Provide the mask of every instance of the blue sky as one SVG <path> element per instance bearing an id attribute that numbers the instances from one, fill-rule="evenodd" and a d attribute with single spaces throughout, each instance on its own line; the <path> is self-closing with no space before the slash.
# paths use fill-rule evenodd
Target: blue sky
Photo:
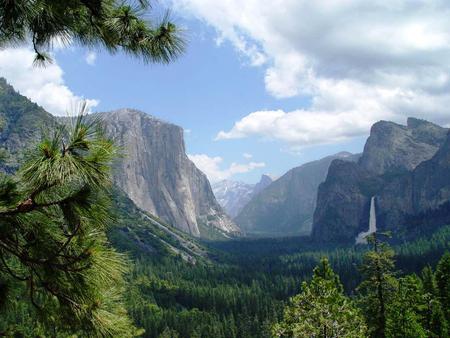
<path id="1" fill-rule="evenodd" d="M 194 155 L 203 154 L 213 158 L 221 157 L 222 161 L 218 165 L 224 177 L 255 183 L 264 172 L 279 176 L 289 169 L 307 161 L 313 160 L 328 154 L 347 149 L 358 152 L 361 148 L 361 142 L 353 142 L 332 146 L 308 148 L 298 152 L 291 151 L 280 141 L 256 138 L 221 140 L 214 140 L 219 131 L 231 128 L 235 122 L 252 111 L 272 109 L 292 109 L 310 104 L 308 97 L 278 99 L 267 93 L 264 84 L 264 72 L 262 68 L 252 67 L 227 41 L 219 46 L 216 42 L 217 34 L 215 30 L 197 20 L 178 20 L 185 27 L 188 44 L 186 53 L 175 62 L 169 65 L 145 65 L 141 61 L 122 54 L 111 55 L 96 49 L 93 64 L 86 63 L 86 55 L 91 51 L 80 48 L 71 48 L 55 51 L 55 60 L 63 72 L 64 83 L 78 96 L 95 99 L 99 102 L 94 111 L 107 111 L 124 107 L 135 108 L 181 126 L 187 131 L 185 136 L 187 152 Z M 264 163 L 245 173 L 232 174 L 226 170 L 234 163 L 244 166 L 251 162 Z"/>
<path id="2" fill-rule="evenodd" d="M 330 2 L 326 1 L 284 0 L 279 3 L 252 0 L 219 2 L 207 0 L 165 0 L 161 3 L 170 6 L 177 23 L 185 29 L 188 45 L 185 55 L 171 65 L 148 65 L 122 54 L 112 55 L 97 49 L 90 51 L 74 46 L 55 50 L 55 63 L 45 69 L 31 68 L 32 52 L 26 48 L 0 51 L 0 75 L 5 76 L 19 91 L 55 114 L 62 114 L 70 102 L 83 97 L 95 103 L 94 111 L 106 111 L 126 107 L 139 109 L 185 128 L 187 152 L 200 168 L 213 180 L 228 178 L 255 183 L 263 172 L 280 176 L 292 167 L 341 151 L 360 152 L 374 122 L 383 119 L 404 123 L 407 116 L 415 116 L 448 125 L 450 100 L 450 26 L 449 22 L 450 4 L 440 1 L 419 1 L 414 4 L 400 0 L 366 2 L 355 0 Z"/>
<path id="3" fill-rule="evenodd" d="M 264 69 L 251 66 L 233 47 L 230 43 L 216 44 L 217 33 L 210 27 L 197 20 L 178 20 L 186 29 L 188 44 L 186 52 L 178 61 L 169 65 L 146 65 L 125 55 L 110 55 L 106 52 L 96 51 L 95 65 L 88 65 L 85 60 L 86 50 L 63 50 L 56 53 L 57 62 L 64 71 L 64 79 L 69 88 L 78 95 L 99 100 L 96 111 L 106 111 L 124 107 L 135 108 L 181 126 L 187 131 L 185 138 L 188 154 L 205 154 L 211 157 L 221 157 L 220 169 L 226 170 L 232 163 L 245 164 L 252 161 L 265 164 L 246 173 L 236 174 L 229 178 L 249 182 L 256 182 L 264 172 L 278 177 L 288 170 L 305 162 L 344 150 L 358 152 L 362 150 L 363 138 L 333 145 L 309 147 L 300 151 L 291 151 L 281 142 L 274 140 L 254 138 L 223 140 L 215 140 L 217 133 L 222 130 L 231 128 L 235 122 L 252 111 L 260 110 L 281 109 L 289 110 L 309 105 L 309 97 L 278 99 L 267 93 L 264 86 Z M 252 154 L 252 159 L 244 157 L 244 154 Z"/>

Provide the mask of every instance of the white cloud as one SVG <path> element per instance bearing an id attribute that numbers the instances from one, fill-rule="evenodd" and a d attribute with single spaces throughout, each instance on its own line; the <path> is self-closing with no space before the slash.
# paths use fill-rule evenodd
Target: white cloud
<path id="1" fill-rule="evenodd" d="M 247 153 L 243 153 L 243 157 L 247 159 L 250 159 L 254 156 L 251 154 Z"/>
<path id="2" fill-rule="evenodd" d="M 221 41 L 229 40 L 241 55 L 248 58 L 250 65 L 265 67 L 265 89 L 277 99 L 306 95 L 312 100 L 309 107 L 288 112 L 282 111 L 254 111 L 237 122 L 230 130 L 220 132 L 216 138 L 221 139 L 252 136 L 279 139 L 297 147 L 313 144 L 330 142 L 368 133 L 370 124 L 380 119 L 389 119 L 403 123 L 406 116 L 417 116 L 445 124 L 450 123 L 450 20 L 450 2 L 441 0 L 414 1 L 398 0 L 375 0 L 370 2 L 361 0 L 293 0 L 265 1 L 251 0 L 241 1 L 177 0 L 173 5 L 181 13 L 188 13 L 215 28 Z M 261 55 L 260 61 L 255 63 L 256 55 Z"/>
<path id="3" fill-rule="evenodd" d="M 188 156 L 200 170 L 206 174 L 208 178 L 212 183 L 229 178 L 236 174 L 246 173 L 251 171 L 255 169 L 265 167 L 265 163 L 261 162 L 252 162 L 241 164 L 233 162 L 228 168 L 221 168 L 224 159 L 218 156 L 214 157 L 211 157 L 205 154 L 190 154 Z"/>
<path id="4" fill-rule="evenodd" d="M 85 56 L 85 60 L 87 64 L 92 66 L 95 65 L 96 60 L 97 58 L 97 54 L 93 51 L 88 51 Z"/>
<path id="5" fill-rule="evenodd" d="M 64 83 L 63 71 L 59 65 L 54 61 L 45 67 L 37 67 L 33 66 L 34 52 L 27 48 L 9 48 L 0 50 L 0 76 L 4 77 L 11 85 L 23 95 L 45 108 L 46 110 L 54 115 L 66 115 L 68 110 L 83 98 L 74 94 Z M 99 102 L 93 99 L 87 99 L 86 101 L 91 108 L 97 106 Z"/>

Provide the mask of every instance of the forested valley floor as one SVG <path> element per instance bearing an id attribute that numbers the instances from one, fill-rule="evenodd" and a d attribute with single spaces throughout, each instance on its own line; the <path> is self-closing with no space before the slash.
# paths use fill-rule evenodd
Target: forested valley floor
<path id="1" fill-rule="evenodd" d="M 302 281 L 310 279 L 314 268 L 322 257 L 328 257 L 332 267 L 340 277 L 347 295 L 354 297 L 362 277 L 359 269 L 363 262 L 363 255 L 368 249 L 364 247 L 348 247 L 315 249 L 305 239 L 298 238 L 245 240 L 207 243 L 214 254 L 212 261 L 202 261 L 190 265 L 177 256 L 137 255 L 130 279 L 130 287 L 127 294 L 128 308 L 137 325 L 146 330 L 145 337 L 251 337 L 271 337 L 271 325 L 281 319 L 284 308 L 290 297 L 300 292 Z M 421 270 L 428 265 L 434 267 L 439 259 L 450 247 L 450 226 L 445 226 L 433 234 L 408 243 L 394 245 L 395 255 L 395 267 L 399 277 L 412 273 L 420 274 Z"/>

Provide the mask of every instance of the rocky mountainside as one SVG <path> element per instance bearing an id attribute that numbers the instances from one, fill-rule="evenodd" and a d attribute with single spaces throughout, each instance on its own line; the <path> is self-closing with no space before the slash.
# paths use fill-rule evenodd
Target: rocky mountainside
<path id="1" fill-rule="evenodd" d="M 404 170 L 412 170 L 420 163 L 431 158 L 446 139 L 446 129 L 426 121 L 408 117 L 406 126 L 386 121 L 381 121 L 376 123 L 372 126 L 370 135 L 365 145 L 363 153 L 359 162 L 360 167 L 375 175 L 381 175 L 387 172 L 394 172 Z"/>
<path id="2" fill-rule="evenodd" d="M 439 149 L 431 159 L 424 161 L 411 171 L 395 178 L 387 183 L 380 192 L 377 198 L 378 202 L 378 209 L 380 228 L 388 230 L 406 232 L 412 230 L 416 232 L 423 229 L 413 229 L 411 224 L 417 214 L 421 216 L 430 213 L 436 213 L 442 208 L 447 208 L 446 204 L 450 203 L 450 133 Z M 428 222 L 428 226 L 442 225 L 450 220 L 450 214 L 445 211 L 446 215 L 441 214 L 441 218 L 437 221 L 443 223 L 439 224 L 431 224 L 434 222 Z"/>
<path id="3" fill-rule="evenodd" d="M 242 230 L 249 234 L 269 236 L 284 236 L 296 234 L 309 234 L 311 230 L 312 218 L 315 206 L 317 191 L 319 184 L 325 180 L 330 163 L 335 159 L 339 158 L 345 161 L 353 161 L 360 155 L 354 155 L 344 152 L 335 155 L 329 156 L 320 160 L 304 164 L 289 171 L 271 184 L 266 189 L 256 196 L 246 205 L 235 219 L 236 223 L 240 226 Z"/>
<path id="4" fill-rule="evenodd" d="M 196 237 L 210 237 L 214 235 L 238 233 L 238 228 L 223 211 L 215 198 L 207 178 L 188 158 L 186 154 L 182 128 L 155 118 L 145 113 L 130 109 L 122 109 L 116 111 L 98 114 L 104 122 L 108 133 L 122 149 L 123 155 L 117 162 L 114 169 L 114 181 L 130 198 L 138 207 L 158 217 L 164 221 Z"/>
<path id="5" fill-rule="evenodd" d="M 263 190 L 272 183 L 273 179 L 268 175 L 263 174 L 258 184 L 250 184 L 242 182 L 230 180 L 223 180 L 212 184 L 212 188 L 218 202 L 229 216 L 233 218 L 237 216 L 242 209 L 252 198 Z"/>
<path id="6" fill-rule="evenodd" d="M 150 215 L 137 208 L 136 206 L 120 188 L 114 188 L 113 199 L 114 225 L 108 233 L 109 241 L 118 249 L 122 251 L 135 253 L 138 257 L 143 253 L 150 254 L 154 257 L 162 257 L 174 254 L 191 263 L 195 263 L 198 260 L 208 259 L 206 250 L 198 243 L 196 239 Z"/>
<path id="7" fill-rule="evenodd" d="M 445 177 L 445 165 L 435 157 L 446 157 L 443 155 L 447 139 L 448 130 L 426 121 L 410 118 L 406 126 L 384 121 L 378 122 L 373 126 L 360 160 L 356 163 L 350 163 L 337 160 L 331 164 L 326 181 L 320 185 L 317 200 L 317 207 L 314 214 L 313 235 L 317 240 L 328 241 L 352 241 L 358 233 L 368 229 L 370 198 L 375 195 L 377 209 L 377 228 L 383 230 L 393 230 L 394 235 L 399 235 L 401 225 L 405 224 L 407 218 L 427 209 L 436 207 L 446 199 L 445 179 L 437 176 L 432 172 L 438 172 Z M 441 165 L 433 164 L 437 162 Z"/>
<path id="8" fill-rule="evenodd" d="M 115 183 L 130 197 L 137 207 L 186 232 L 195 236 L 214 237 L 238 232 L 238 228 L 225 214 L 216 201 L 206 176 L 186 157 L 182 132 L 181 128 L 154 118 L 144 113 L 131 110 L 121 110 L 115 112 L 98 114 L 105 120 L 105 124 L 110 135 L 122 148 L 123 156 L 117 160 L 114 170 Z M 26 151 L 39 141 L 44 131 L 49 131 L 60 123 L 64 123 L 64 119 L 57 119 L 43 109 L 15 91 L 4 79 L 0 78 L 0 149 L 6 158 L 1 165 L 2 170 L 10 172 L 16 170 Z"/>

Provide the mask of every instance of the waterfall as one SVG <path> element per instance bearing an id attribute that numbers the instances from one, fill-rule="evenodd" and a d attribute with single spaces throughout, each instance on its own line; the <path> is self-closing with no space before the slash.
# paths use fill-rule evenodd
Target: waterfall
<path id="1" fill-rule="evenodd" d="M 376 226 L 377 224 L 376 217 L 375 196 L 372 196 L 371 199 L 370 208 L 369 223 L 369 227 L 368 231 L 359 233 L 357 237 L 356 238 L 356 244 L 367 244 L 367 240 L 366 237 L 371 234 L 375 232 L 377 230 Z"/>

